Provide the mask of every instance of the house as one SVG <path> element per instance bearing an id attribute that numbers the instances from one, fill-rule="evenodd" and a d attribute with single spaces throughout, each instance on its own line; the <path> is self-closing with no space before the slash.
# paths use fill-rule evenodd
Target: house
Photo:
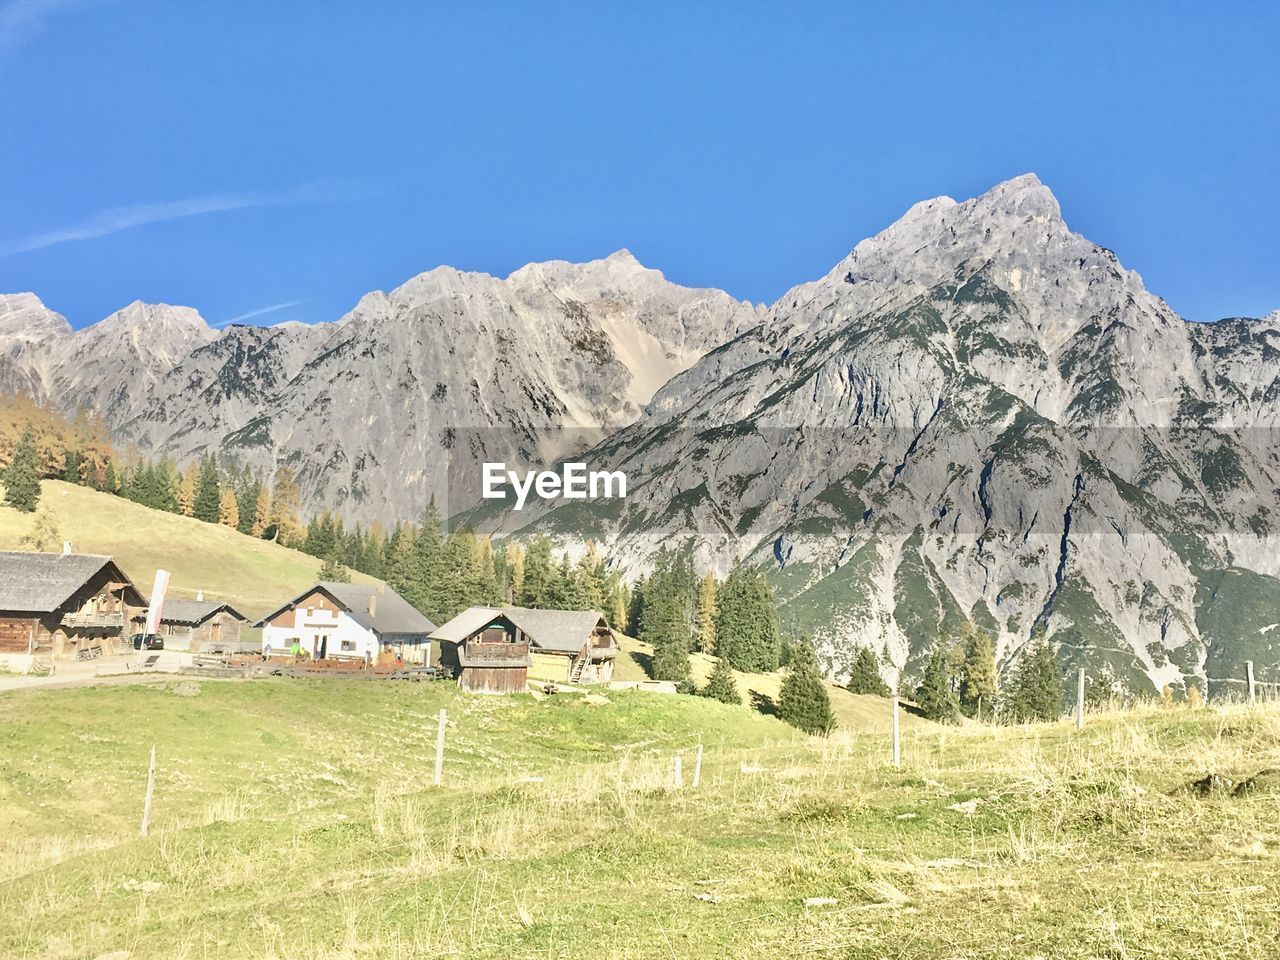
<path id="1" fill-rule="evenodd" d="M 166 599 L 162 605 L 158 631 L 165 641 L 166 649 L 186 650 L 196 652 L 209 648 L 216 649 L 226 645 L 233 645 L 239 642 L 241 626 L 250 620 L 223 600 L 204 600 L 202 592 L 196 599 Z M 145 612 L 140 612 L 133 617 L 135 631 L 142 632 L 145 624 Z"/>
<path id="2" fill-rule="evenodd" d="M 611 678 L 618 647 L 616 639 L 605 618 L 596 611 L 545 610 L 513 607 L 503 608 L 475 607 L 465 610 L 430 635 L 439 644 L 439 665 L 458 679 L 461 688 L 470 692 L 503 693 L 523 691 L 527 685 L 528 671 L 533 655 L 546 655 L 565 658 L 565 681 L 572 683 L 606 682 Z"/>
<path id="3" fill-rule="evenodd" d="M 0 552 L 0 669 L 25 670 L 39 656 L 62 660 L 117 650 L 130 620 L 147 606 L 144 597 L 109 556 L 63 553 Z"/>
<path id="4" fill-rule="evenodd" d="M 386 585 L 319 582 L 255 624 L 262 627 L 262 651 L 265 656 L 287 655 L 296 643 L 311 659 L 352 659 L 372 663 L 384 658 L 395 657 L 409 663 L 426 664 L 430 662 L 430 634 L 436 629 L 434 624 Z"/>

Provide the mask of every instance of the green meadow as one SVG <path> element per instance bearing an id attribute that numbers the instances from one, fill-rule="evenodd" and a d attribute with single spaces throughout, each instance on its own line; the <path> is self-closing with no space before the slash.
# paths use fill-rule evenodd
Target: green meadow
<path id="1" fill-rule="evenodd" d="M 830 738 L 807 738 L 760 712 L 690 697 L 636 692 L 468 698 L 446 683 L 180 679 L 136 684 L 8 693 L 0 699 L 0 956 L 7 958 L 616 958 L 1206 958 L 1274 958 L 1280 927 L 1280 708 L 1159 708 L 1096 714 L 1079 734 L 1070 722 L 1016 727 L 906 725 L 901 769 L 893 769 L 884 728 L 844 725 Z M 151 744 L 158 749 L 151 835 L 138 836 Z M 432 786 L 437 716 L 448 712 L 443 785 Z M 883 714 L 885 701 L 852 697 L 869 716 Z M 697 745 L 704 747 L 700 784 L 692 785 Z M 680 755 L 684 786 L 675 786 L 674 756 Z"/>

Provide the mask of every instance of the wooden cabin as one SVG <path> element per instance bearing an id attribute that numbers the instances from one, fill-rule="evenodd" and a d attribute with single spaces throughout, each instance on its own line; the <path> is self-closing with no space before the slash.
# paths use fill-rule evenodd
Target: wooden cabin
<path id="1" fill-rule="evenodd" d="M 250 620 L 224 601 L 200 599 L 193 600 L 183 599 L 166 599 L 162 607 L 157 631 L 164 639 L 166 649 L 205 652 L 239 644 L 241 627 Z M 146 614 L 141 612 L 133 618 L 135 632 L 141 632 L 145 626 Z"/>
<path id="2" fill-rule="evenodd" d="M 430 638 L 439 644 L 438 666 L 457 679 L 460 687 L 467 692 L 499 694 L 522 691 L 526 688 L 531 646 L 522 631 L 502 610 L 474 606 L 464 611 L 433 632 Z"/>
<path id="3" fill-rule="evenodd" d="M 457 678 L 461 688 L 470 692 L 505 693 L 522 691 L 527 687 L 529 666 L 533 655 L 551 655 L 565 659 L 565 681 L 571 683 L 607 682 L 611 677 L 618 648 L 616 639 L 606 620 L 598 612 L 474 607 L 460 613 L 432 634 L 440 649 L 439 666 Z"/>
<path id="4" fill-rule="evenodd" d="M 133 617 L 145 609 L 146 601 L 123 571 L 107 556 L 61 553 L 0 552 L 0 669 L 27 670 L 36 658 L 59 660 L 119 651 L 127 640 L 126 630 Z"/>

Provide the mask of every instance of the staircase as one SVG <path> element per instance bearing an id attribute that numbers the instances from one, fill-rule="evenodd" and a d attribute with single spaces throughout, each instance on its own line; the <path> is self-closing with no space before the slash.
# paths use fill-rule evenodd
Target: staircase
<path id="1" fill-rule="evenodd" d="M 571 667 L 568 679 L 569 683 L 576 684 L 580 683 L 586 668 L 590 661 L 589 651 L 585 648 L 579 654 L 573 663 Z"/>

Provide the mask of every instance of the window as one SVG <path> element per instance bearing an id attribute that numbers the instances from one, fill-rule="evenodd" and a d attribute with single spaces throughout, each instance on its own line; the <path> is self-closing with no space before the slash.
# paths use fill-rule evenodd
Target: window
<path id="1" fill-rule="evenodd" d="M 341 650 L 344 652 L 354 652 L 356 648 L 356 643 L 352 640 L 341 640 Z"/>

